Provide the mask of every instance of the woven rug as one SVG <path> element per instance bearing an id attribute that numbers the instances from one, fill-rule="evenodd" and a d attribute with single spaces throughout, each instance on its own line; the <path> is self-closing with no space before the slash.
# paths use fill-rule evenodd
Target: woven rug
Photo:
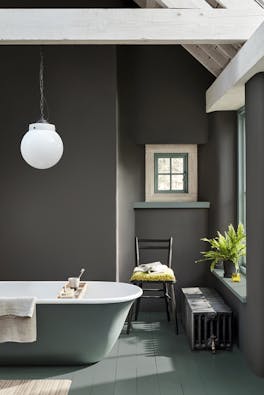
<path id="1" fill-rule="evenodd" d="M 68 395 L 71 384 L 71 380 L 52 380 L 46 379 L 48 380 L 0 380 L 0 395 Z"/>

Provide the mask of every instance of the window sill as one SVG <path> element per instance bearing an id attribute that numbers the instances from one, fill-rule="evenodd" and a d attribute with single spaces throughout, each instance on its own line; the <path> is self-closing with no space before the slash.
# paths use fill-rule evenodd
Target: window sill
<path id="1" fill-rule="evenodd" d="M 246 303 L 247 299 L 246 284 L 246 278 L 245 276 L 241 274 L 241 281 L 238 283 L 234 282 L 229 278 L 224 278 L 223 275 L 223 270 L 219 269 L 215 269 L 212 273 L 217 278 L 241 301 L 241 303 Z"/>
<path id="2" fill-rule="evenodd" d="M 210 208 L 210 203 L 208 202 L 200 202 L 194 201 L 196 202 L 138 202 L 134 203 L 134 209 L 151 209 L 155 208 L 172 209 L 178 208 L 179 209 L 206 209 Z"/>

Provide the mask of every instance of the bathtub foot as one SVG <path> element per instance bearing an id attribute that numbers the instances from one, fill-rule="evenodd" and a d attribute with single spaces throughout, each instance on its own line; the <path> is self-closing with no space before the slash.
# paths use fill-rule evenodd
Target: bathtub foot
<path id="1" fill-rule="evenodd" d="M 127 317 L 127 325 L 126 334 L 129 335 L 130 333 L 130 332 L 132 325 L 132 321 L 134 309 L 134 302 L 130 309 Z"/>

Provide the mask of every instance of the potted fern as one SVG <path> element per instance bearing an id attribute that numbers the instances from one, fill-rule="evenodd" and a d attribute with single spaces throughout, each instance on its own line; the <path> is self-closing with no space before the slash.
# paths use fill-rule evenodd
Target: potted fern
<path id="1" fill-rule="evenodd" d="M 246 255 L 246 235 L 244 230 L 244 226 L 240 222 L 236 231 L 231 223 L 228 228 L 228 231 L 223 235 L 218 231 L 216 237 L 212 239 L 202 238 L 201 240 L 206 242 L 210 244 L 211 249 L 207 251 L 201 252 L 204 258 L 195 262 L 197 263 L 207 261 L 211 262 L 210 267 L 211 272 L 215 268 L 216 264 L 223 262 L 224 270 L 224 277 L 231 278 L 233 273 L 237 273 L 239 269 L 239 262 L 240 258 Z"/>

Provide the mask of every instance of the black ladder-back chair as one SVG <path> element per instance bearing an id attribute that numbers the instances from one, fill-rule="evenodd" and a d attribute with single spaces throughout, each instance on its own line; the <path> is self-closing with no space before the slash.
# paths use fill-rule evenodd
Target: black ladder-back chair
<path id="1" fill-rule="evenodd" d="M 148 298 L 154 298 L 152 299 L 160 298 L 164 298 L 167 317 L 168 321 L 170 321 L 170 307 L 175 320 L 176 332 L 178 335 L 178 326 L 176 304 L 175 291 L 174 287 L 175 281 L 149 281 L 132 281 L 133 284 L 137 285 L 142 288 L 143 292 L 142 296 L 136 300 L 135 305 L 135 320 L 137 321 L 139 312 L 141 299 Z M 172 264 L 172 249 L 173 239 L 172 237 L 165 239 L 148 239 L 135 237 L 136 266 L 140 266 L 140 250 L 167 250 L 167 262 L 164 262 L 170 269 Z M 127 333 L 128 335 L 131 329 L 132 319 L 134 308 L 133 304 L 128 316 Z M 152 283 L 162 286 L 162 288 L 144 288 L 144 284 L 154 284 Z M 150 295 L 153 291 L 157 295 Z"/>

